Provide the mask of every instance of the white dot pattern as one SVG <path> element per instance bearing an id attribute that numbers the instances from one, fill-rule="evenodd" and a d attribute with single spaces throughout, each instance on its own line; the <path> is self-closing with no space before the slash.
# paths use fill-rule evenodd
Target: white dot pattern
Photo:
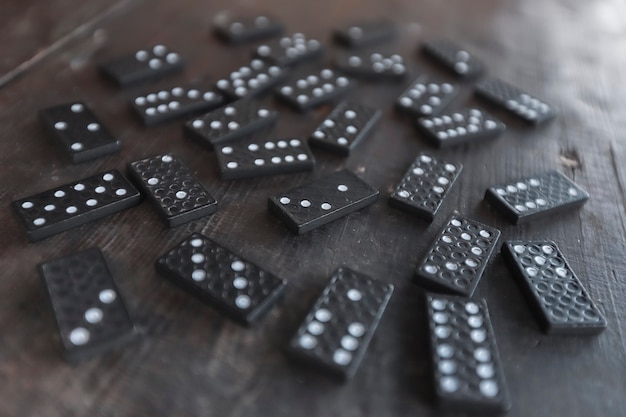
<path id="1" fill-rule="evenodd" d="M 583 205 L 590 196 L 576 184 L 562 174 L 556 171 L 550 171 L 538 176 L 523 178 L 507 184 L 493 186 L 488 189 L 485 197 L 487 201 L 496 203 L 498 209 L 513 221 L 518 222 L 531 220 L 559 207 L 569 207 L 574 208 Z"/>
<path id="2" fill-rule="evenodd" d="M 423 280 L 424 284 L 436 285 L 467 296 L 471 296 L 484 271 L 491 254 L 495 248 L 500 234 L 498 230 L 469 219 L 457 216 L 453 216 L 439 233 L 435 240 L 418 266 L 417 279 Z"/>
<path id="3" fill-rule="evenodd" d="M 114 212 L 120 211 L 126 207 L 117 204 L 128 198 L 138 200 L 138 194 L 126 179 L 115 171 L 96 175 L 83 179 L 76 183 L 63 185 L 52 190 L 45 191 L 37 195 L 30 197 L 18 204 L 18 214 L 24 221 L 27 232 L 32 239 L 37 240 L 67 230 L 65 221 L 100 207 L 111 206 L 115 207 Z M 94 220 L 110 213 L 106 212 L 96 212 Z M 91 216 L 81 218 L 80 224 L 92 220 Z M 77 224 L 70 224 L 71 228 Z"/>
<path id="4" fill-rule="evenodd" d="M 449 191 L 460 174 L 462 169 L 462 165 L 439 160 L 425 154 L 421 154 L 414 161 L 396 187 L 395 191 L 392 193 L 390 203 L 396 207 L 421 216 L 428 219 L 434 218 Z"/>
<path id="5" fill-rule="evenodd" d="M 66 357 L 71 360 L 79 359 L 87 349 L 95 348 L 103 352 L 110 348 L 100 344 L 112 338 L 126 338 L 136 332 L 123 302 L 117 293 L 114 282 L 102 253 L 99 249 L 92 248 L 46 262 L 41 265 L 42 278 L 54 310 Z M 90 182 L 85 181 L 86 186 L 90 187 Z"/>
<path id="6" fill-rule="evenodd" d="M 531 241 L 529 242 L 505 242 L 503 253 L 510 266 L 520 278 L 520 282 L 526 289 L 531 301 L 541 316 L 544 327 L 547 332 L 566 334 L 595 333 L 602 331 L 606 326 L 606 320 L 580 281 L 555 243 L 551 241 Z"/>
<path id="7" fill-rule="evenodd" d="M 472 143 L 492 139 L 498 137 L 505 129 L 505 125 L 494 117 L 483 110 L 475 108 L 468 109 L 448 114 L 426 117 L 419 119 L 419 126 L 429 139 L 434 142 L 440 147 L 451 146 L 466 143 Z"/>
<path id="8" fill-rule="evenodd" d="M 407 113 L 413 116 L 420 117 L 424 116 L 427 117 L 438 113 L 454 99 L 458 93 L 458 88 L 449 83 L 443 82 L 429 76 L 423 75 L 416 80 L 408 89 L 404 91 L 396 101 L 396 106 L 399 110 Z"/>
<path id="9" fill-rule="evenodd" d="M 352 83 L 347 77 L 337 74 L 332 70 L 328 69 L 322 69 L 319 74 L 314 74 L 300 79 L 289 85 L 281 87 L 279 91 L 279 96 L 290 105 L 301 111 L 316 107 L 334 99 L 348 92 L 352 88 Z"/>
<path id="10" fill-rule="evenodd" d="M 372 53 L 367 55 L 351 55 L 337 61 L 337 65 L 341 70 L 356 77 L 360 77 L 376 79 L 402 79 L 406 74 L 406 68 L 402 57 L 396 54 L 385 56 L 379 53 Z"/>
<path id="11" fill-rule="evenodd" d="M 301 234 L 359 209 L 355 203 L 368 205 L 374 201 L 378 192 L 350 171 L 342 170 L 330 175 L 319 178 L 313 182 L 293 189 L 283 194 L 271 197 L 269 203 L 272 211 L 291 227 L 298 229 Z M 299 203 L 304 200 L 308 201 L 303 205 Z"/>
<path id="12" fill-rule="evenodd" d="M 170 51 L 164 45 L 156 45 L 149 49 L 140 50 L 133 54 L 116 60 L 103 66 L 102 70 L 121 85 L 128 85 L 138 80 L 149 79 L 157 75 L 167 73 L 182 67 L 182 60 L 178 54 Z"/>
<path id="13" fill-rule="evenodd" d="M 282 81 L 285 77 L 285 73 L 283 69 L 278 66 L 266 63 L 259 59 L 253 59 L 249 65 L 242 67 L 231 73 L 228 78 L 222 79 L 217 82 L 217 88 L 226 95 L 237 99 L 256 95 L 274 86 Z"/>
<path id="14" fill-rule="evenodd" d="M 438 385 L 438 395 L 445 401 L 453 401 L 462 399 L 466 403 L 482 404 L 495 402 L 504 408 L 507 404 L 506 387 L 500 364 L 497 357 L 495 341 L 484 301 L 468 301 L 459 297 L 429 296 L 427 301 L 429 318 L 432 322 L 431 340 L 434 363 L 435 379 Z M 446 322 L 445 331 L 439 330 L 445 327 L 437 323 Z"/>
<path id="15" fill-rule="evenodd" d="M 208 215 L 216 211 L 217 203 L 187 166 L 175 157 L 168 154 L 145 159 L 131 163 L 129 169 L 135 178 L 138 178 L 145 192 L 150 194 L 153 204 L 167 223 L 173 226 L 196 218 L 200 214 Z"/>
<path id="16" fill-rule="evenodd" d="M 117 152 L 120 148 L 119 141 L 108 132 L 100 123 L 95 114 L 82 103 L 73 103 L 73 104 L 57 106 L 41 110 L 41 118 L 43 123 L 54 136 L 74 163 L 83 162 L 101 156 Z"/>
<path id="17" fill-rule="evenodd" d="M 554 117 L 555 113 L 554 109 L 550 105 L 539 99 L 499 79 L 487 79 L 477 84 L 476 90 L 479 95 L 507 110 L 516 116 L 530 123 L 537 124 L 544 122 Z"/>
<path id="18" fill-rule="evenodd" d="M 314 162 L 313 156 L 303 142 L 297 139 L 286 139 L 282 140 L 270 140 L 248 143 L 234 143 L 222 149 L 218 156 L 222 174 L 226 178 L 241 178 L 245 177 L 302 171 L 312 169 Z"/>
<path id="19" fill-rule="evenodd" d="M 219 311 L 237 321 L 249 323 L 257 320 L 277 298 L 285 286 L 285 282 L 261 269 L 257 266 L 209 239 L 199 234 L 194 234 L 171 250 L 158 260 L 159 269 L 166 271 L 171 278 L 183 282 L 187 285 L 193 285 L 194 292 L 201 300 L 215 300 L 211 304 L 215 306 Z"/>
<path id="20" fill-rule="evenodd" d="M 289 66 L 315 56 L 321 52 L 321 44 L 316 39 L 308 39 L 301 33 L 296 33 L 288 37 L 283 37 L 270 43 L 259 46 L 256 51 L 257 56 L 269 60 L 279 66 Z"/>
<path id="21" fill-rule="evenodd" d="M 374 128 L 377 121 L 380 116 L 380 111 L 372 108 L 355 103 L 344 101 L 336 107 L 314 132 L 311 136 L 310 141 L 311 145 L 316 145 L 339 154 L 344 155 L 352 149 Z"/>
<path id="22" fill-rule="evenodd" d="M 447 40 L 436 40 L 425 43 L 424 49 L 427 53 L 445 66 L 459 76 L 464 77 L 474 77 L 483 72 L 483 64 L 466 50 L 452 42 Z"/>
<path id="23" fill-rule="evenodd" d="M 277 112 L 269 110 L 250 100 L 240 100 L 230 105 L 218 108 L 188 122 L 185 126 L 185 130 L 189 133 L 191 137 L 197 140 L 202 144 L 212 147 L 219 144 L 243 137 L 246 131 L 260 129 L 273 123 L 277 117 Z"/>
<path id="24" fill-rule="evenodd" d="M 292 348 L 301 352 L 314 361 L 336 370 L 337 373 L 348 375 L 356 370 L 358 363 L 354 359 L 360 356 L 367 347 L 367 342 L 385 308 L 386 302 L 391 293 L 391 288 L 386 284 L 371 279 L 346 268 L 340 268 L 335 273 L 303 323 L 291 343 Z"/>
<path id="25" fill-rule="evenodd" d="M 184 116 L 191 113 L 205 111 L 218 106 L 222 103 L 222 99 L 220 95 L 212 91 L 176 86 L 169 90 L 163 90 L 136 97 L 133 101 L 136 112 L 143 118 L 145 124 L 150 125 L 163 122 Z"/>

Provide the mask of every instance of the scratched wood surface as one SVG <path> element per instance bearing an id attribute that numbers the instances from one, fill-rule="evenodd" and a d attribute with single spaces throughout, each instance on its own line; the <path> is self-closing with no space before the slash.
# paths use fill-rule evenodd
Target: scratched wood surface
<path id="1" fill-rule="evenodd" d="M 4 2 L 0 8 L 2 56 L 0 74 L 16 74 L 0 90 L 0 387 L 0 415 L 5 416 L 309 416 L 374 416 L 441 415 L 433 405 L 422 291 L 410 281 L 414 267 L 447 216 L 454 211 L 502 229 L 503 239 L 555 239 L 608 319 L 608 329 L 597 337 L 550 337 L 541 333 L 500 255 L 495 256 L 475 295 L 487 298 L 513 404 L 509 416 L 617 416 L 626 414 L 626 303 L 625 214 L 626 148 L 622 135 L 626 127 L 626 85 L 622 80 L 626 62 L 626 4 L 616 0 L 573 3 L 567 0 L 393 1 L 288 2 L 166 1 L 83 2 L 68 0 L 32 11 L 24 2 Z M 215 156 L 182 136 L 180 123 L 144 129 L 129 111 L 128 99 L 153 85 L 122 91 L 98 77 L 97 63 L 158 42 L 178 50 L 188 63 L 185 72 L 162 81 L 163 86 L 203 77 L 214 80 L 248 62 L 251 46 L 226 47 L 209 34 L 212 17 L 225 10 L 270 13 L 286 23 L 289 32 L 300 31 L 328 43 L 330 28 L 364 18 L 383 15 L 397 22 L 401 36 L 378 49 L 403 54 L 414 76 L 424 70 L 448 77 L 415 51 L 422 40 L 444 36 L 459 41 L 486 62 L 490 72 L 536 94 L 558 107 L 558 118 L 546 126 L 533 129 L 502 115 L 509 128 L 502 138 L 482 145 L 433 150 L 391 106 L 406 84 L 363 84 L 350 98 L 385 111 L 378 129 L 347 160 L 316 151 L 318 164 L 312 173 L 234 181 L 220 181 Z M 9 210 L 9 202 L 110 168 L 123 169 L 128 161 L 172 151 L 189 165 L 221 205 L 217 214 L 168 230 L 147 203 L 105 219 L 31 244 Z M 95 245 L 102 249 L 141 331 L 141 340 L 113 353 L 73 366 L 62 361 L 54 321 L 35 269 L 38 263 Z M 336 266 L 343 264 L 396 286 L 396 291 L 355 380 L 343 385 L 293 363 L 283 354 L 286 344 Z M 289 281 L 285 297 L 257 327 L 243 329 L 159 277 L 152 266 L 157 257 L 191 232 L 202 232 Z M 350 168 L 381 191 L 381 199 L 371 207 L 302 236 L 293 235 L 266 211 L 266 197 L 343 167 Z M 582 209 L 522 226 L 511 226 L 481 200 L 488 185 L 550 169 L 560 170 L 590 192 L 592 198 Z M 124 144 L 121 153 L 78 165 L 69 164 L 42 131 L 36 116 L 39 108 L 79 99 L 87 102 Z M 386 197 L 419 151 L 464 164 L 464 173 L 432 225 L 388 207 Z M 297 115 L 269 97 L 264 100 L 282 113 L 273 137 L 306 137 L 330 109 Z M 468 82 L 452 109 L 475 103 Z M 302 74 L 330 63 L 335 47 L 319 62 L 302 67 Z M 23 65 L 39 53 L 46 57 Z M 31 30 L 22 38 L 19 28 Z"/>

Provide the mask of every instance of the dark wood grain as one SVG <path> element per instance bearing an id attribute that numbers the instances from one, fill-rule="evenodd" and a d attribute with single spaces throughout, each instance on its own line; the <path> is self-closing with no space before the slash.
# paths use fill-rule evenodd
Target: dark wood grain
<path id="1" fill-rule="evenodd" d="M 7 0 L 0 5 L 0 43 L 3 47 L 0 62 L 0 87 L 25 73 L 48 57 L 56 54 L 68 44 L 84 36 L 88 33 L 93 33 L 93 42 L 81 52 L 74 54 L 71 66 L 80 66 L 105 41 L 99 32 L 94 32 L 95 28 L 108 18 L 128 8 L 140 0 L 130 0 L 77 2 L 73 0 L 62 0 L 54 2 L 39 2 L 30 4 L 14 0 Z"/>
<path id="2" fill-rule="evenodd" d="M 489 0 L 436 2 L 399 0 L 391 2 L 351 1 L 297 3 L 277 0 L 257 4 L 191 0 L 142 2 L 100 21 L 106 1 L 92 4 L 66 0 L 29 15 L 27 5 L 11 1 L 0 34 L 3 46 L 1 74 L 25 61 L 38 48 L 51 44 L 47 28 L 54 26 L 64 35 L 85 21 L 96 22 L 0 89 L 0 252 L 3 266 L 0 282 L 0 415 L 7 416 L 301 416 L 432 416 L 441 414 L 433 405 L 422 291 L 411 282 L 413 270 L 448 214 L 455 211 L 501 229 L 504 239 L 554 239 L 608 319 L 608 330 L 596 337 L 552 337 L 542 334 L 509 271 L 498 254 L 477 288 L 476 295 L 487 299 L 513 404 L 509 416 L 617 416 L 626 414 L 626 295 L 625 220 L 626 148 L 622 137 L 626 124 L 626 89 L 623 84 L 626 8 L 621 2 L 597 2 Z M 327 43 L 331 28 L 376 15 L 398 22 L 402 32 L 395 42 L 381 45 L 382 52 L 401 52 L 415 76 L 422 68 L 451 79 L 416 51 L 421 40 L 443 36 L 456 40 L 483 59 L 490 72 L 557 105 L 559 116 L 547 125 L 534 129 L 503 115 L 509 131 L 495 142 L 436 151 L 416 134 L 408 120 L 392 112 L 392 101 L 405 89 L 403 84 L 363 84 L 350 98 L 385 111 L 379 127 L 346 160 L 318 151 L 315 172 L 237 181 L 220 181 L 215 156 L 184 137 L 179 123 L 144 129 L 131 112 L 126 100 L 146 87 L 122 91 L 98 77 L 97 63 L 160 42 L 180 52 L 189 61 L 185 72 L 162 81 L 163 87 L 205 76 L 214 80 L 249 61 L 250 46 L 227 47 L 209 34 L 211 18 L 226 10 L 268 12 L 287 23 L 289 32 L 300 31 Z M 127 162 L 170 151 L 186 162 L 221 205 L 215 215 L 169 230 L 147 204 L 36 243 L 29 243 L 9 209 L 10 201 L 111 168 L 123 169 Z M 73 367 L 61 359 L 54 321 L 35 270 L 37 263 L 92 246 L 100 246 L 143 334 L 142 340 L 121 350 Z M 283 349 L 335 267 L 343 264 L 396 286 L 396 292 L 354 380 L 343 386 L 287 360 Z M 204 233 L 290 282 L 284 298 L 258 326 L 247 329 L 234 324 L 156 275 L 153 261 L 192 231 Z M 343 167 L 350 168 L 381 191 L 381 200 L 365 210 L 301 236 L 293 235 L 266 211 L 267 197 Z M 581 210 L 513 227 L 481 200 L 488 185 L 550 169 L 559 169 L 591 193 L 591 199 Z M 86 101 L 123 143 L 122 152 L 87 163 L 71 166 L 46 136 L 36 118 L 38 109 L 76 99 Z M 432 225 L 388 206 L 386 198 L 419 151 L 464 164 L 464 171 Z M 268 97 L 265 101 L 282 112 L 274 136 L 306 138 L 330 108 L 300 116 Z M 8 41 L 22 17 L 45 42 Z M 468 82 L 452 108 L 475 103 Z M 328 65 L 336 48 L 332 47 L 321 62 Z M 317 69 L 315 62 L 298 72 Z"/>

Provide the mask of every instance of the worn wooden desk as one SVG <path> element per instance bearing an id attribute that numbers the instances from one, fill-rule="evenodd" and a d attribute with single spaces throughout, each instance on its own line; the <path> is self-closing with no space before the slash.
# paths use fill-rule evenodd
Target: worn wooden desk
<path id="1" fill-rule="evenodd" d="M 9 0 L 0 5 L 0 113 L 0 337 L 0 415 L 5 416 L 358 416 L 397 416 L 440 415 L 433 406 L 422 291 L 410 281 L 416 264 L 449 212 L 456 211 L 502 229 L 504 239 L 555 239 L 609 320 L 608 330 L 596 337 L 548 337 L 541 333 L 501 257 L 496 255 L 475 295 L 487 298 L 513 403 L 509 416 L 626 416 L 626 352 L 625 213 L 626 147 L 622 137 L 626 128 L 626 5 L 618 1 L 571 2 L 566 0 L 394 1 L 349 1 L 296 3 L 288 1 L 238 2 L 236 9 L 270 12 L 288 24 L 288 28 L 328 42 L 331 28 L 363 17 L 386 16 L 400 24 L 402 35 L 383 49 L 403 53 L 415 75 L 420 67 L 446 76 L 415 51 L 421 40 L 442 35 L 461 42 L 485 61 L 491 74 L 507 79 L 558 106 L 558 119 L 535 130 L 504 116 L 509 129 L 499 141 L 438 151 L 419 138 L 409 123 L 393 114 L 392 102 L 405 85 L 374 84 L 361 86 L 351 97 L 384 110 L 383 121 L 375 133 L 346 160 L 320 152 L 314 173 L 236 181 L 220 181 L 214 156 L 183 137 L 179 122 L 156 128 L 142 128 L 128 109 L 127 99 L 145 88 L 121 91 L 97 76 L 96 63 L 160 41 L 178 50 L 189 62 L 184 73 L 162 81 L 164 85 L 208 75 L 213 80 L 248 62 L 250 46 L 226 47 L 209 34 L 210 21 L 218 12 L 233 8 L 228 1 L 91 1 L 21 2 Z M 220 203 L 218 214 L 169 230 L 147 204 L 34 244 L 28 242 L 8 208 L 10 201 L 110 168 L 123 169 L 127 161 L 171 151 L 187 162 Z M 94 245 L 102 248 L 144 336 L 140 341 L 118 351 L 73 367 L 62 361 L 54 322 L 35 269 L 37 263 Z M 392 301 L 356 378 L 344 386 L 288 361 L 282 350 L 333 269 L 342 263 L 397 286 Z M 191 231 L 203 232 L 290 281 L 284 299 L 258 326 L 248 329 L 238 326 L 155 275 L 154 260 Z M 298 238 L 267 213 L 266 197 L 341 167 L 348 167 L 382 191 L 382 198 L 374 206 Z M 483 192 L 490 184 L 554 168 L 574 179 L 591 193 L 592 199 L 580 210 L 516 228 L 482 202 Z M 67 163 L 41 129 L 36 116 L 40 108 L 77 99 L 87 101 L 124 143 L 121 153 L 76 166 Z M 387 206 L 386 197 L 417 153 L 423 150 L 464 164 L 465 170 L 438 217 L 431 225 Z M 275 135 L 306 137 L 329 108 L 302 117 L 267 98 L 282 113 Z M 453 106 L 472 103 L 471 86 L 466 84 L 463 96 Z"/>

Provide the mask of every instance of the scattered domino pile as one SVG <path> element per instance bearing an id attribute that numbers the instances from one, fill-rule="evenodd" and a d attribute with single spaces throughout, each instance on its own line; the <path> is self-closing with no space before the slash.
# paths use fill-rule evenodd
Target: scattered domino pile
<path id="1" fill-rule="evenodd" d="M 295 66 L 308 65 L 327 51 L 320 42 L 298 33 L 283 37 L 284 25 L 270 17 L 219 18 L 214 33 L 227 43 L 238 44 L 269 39 L 254 50 L 251 62 L 212 84 L 178 86 L 139 95 L 129 104 L 147 126 L 185 118 L 184 135 L 213 151 L 223 180 L 310 171 L 329 152 L 345 158 L 372 135 L 383 111 L 346 99 L 359 81 L 400 83 L 411 75 L 405 57 L 362 50 L 393 39 L 397 31 L 390 22 L 374 20 L 346 26 L 333 32 L 335 40 L 351 50 L 335 59 L 335 68 L 314 68 L 298 80 L 290 77 Z M 509 410 L 510 400 L 485 300 L 471 298 L 499 243 L 500 230 L 455 213 L 442 221 L 439 209 L 464 171 L 460 161 L 443 161 L 425 153 L 419 153 L 387 200 L 389 205 L 431 222 L 441 220 L 442 228 L 415 268 L 414 282 L 430 291 L 427 295 L 427 312 L 435 391 L 442 406 L 480 412 Z M 146 197 L 169 228 L 215 214 L 219 204 L 184 162 L 168 152 L 141 160 L 127 162 L 128 179 L 113 169 L 11 203 L 30 240 L 36 241 L 135 206 Z M 120 346 L 138 335 L 100 249 L 94 248 L 40 264 L 39 270 L 55 314 L 66 358 L 76 362 Z M 392 295 L 394 286 L 340 265 L 288 344 L 292 356 L 346 380 L 355 374 Z M 284 292 L 287 282 L 204 235 L 192 234 L 155 261 L 157 272 L 235 321 L 249 326 L 262 319 Z M 607 326 L 605 318 L 568 263 L 555 242 L 543 241 L 506 241 L 502 246 L 502 254 L 546 333 L 585 335 L 600 333 Z M 423 72 L 409 82 L 394 104 L 397 112 L 407 116 L 421 136 L 439 148 L 495 139 L 506 131 L 506 125 L 485 109 L 473 107 L 446 113 L 446 108 L 464 87 Z M 268 209 L 294 233 L 303 234 L 376 203 L 381 193 L 349 170 L 340 170 L 268 197 Z M 562 174 L 552 170 L 488 187 L 483 198 L 509 221 L 516 224 L 582 206 L 590 195 Z M 85 103 L 75 102 L 40 110 L 41 123 L 75 164 L 117 152 L 121 146 Z M 101 73 L 122 87 L 161 78 L 184 68 L 183 57 L 161 44 L 101 65 Z M 498 113 L 505 111 L 535 126 L 556 116 L 551 105 L 497 78 L 482 78 L 471 88 Z M 270 130 L 281 114 L 260 104 L 254 98 L 271 93 L 299 113 L 330 104 L 335 107 L 309 137 L 259 138 L 258 132 Z M 478 80 L 487 70 L 479 58 L 449 40 L 436 40 L 424 43 L 423 52 L 459 79 Z M 315 155 L 309 145 L 323 151 Z"/>

